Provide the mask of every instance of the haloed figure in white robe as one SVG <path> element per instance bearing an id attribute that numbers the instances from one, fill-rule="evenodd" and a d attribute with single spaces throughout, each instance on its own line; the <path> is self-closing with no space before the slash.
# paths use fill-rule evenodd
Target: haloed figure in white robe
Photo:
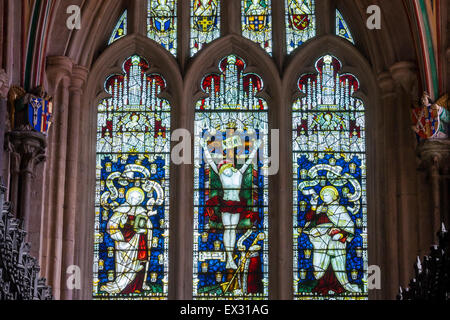
<path id="1" fill-rule="evenodd" d="M 336 188 L 329 186 L 322 189 L 320 193 L 320 197 L 324 203 L 316 209 L 318 210 L 306 219 L 311 221 L 306 224 L 304 233 L 308 235 L 311 242 L 314 248 L 313 258 L 314 275 L 317 281 L 324 276 L 330 264 L 335 274 L 335 277 L 345 290 L 354 293 L 360 292 L 359 287 L 355 284 L 350 284 L 347 276 L 346 267 L 346 250 L 347 242 L 351 242 L 354 236 L 355 230 L 354 224 L 346 208 L 339 204 L 339 194 Z M 317 194 L 315 199 L 311 201 L 314 209 L 318 199 Z M 312 215 L 315 215 L 315 225 L 311 226 L 313 218 Z"/>
<path id="2" fill-rule="evenodd" d="M 107 230 L 111 237 L 115 242 L 115 269 L 116 275 L 115 280 L 101 287 L 101 290 L 113 294 L 125 294 L 143 290 L 150 290 L 146 284 L 148 264 L 152 239 L 152 224 L 148 216 L 148 212 L 145 208 L 141 206 L 145 198 L 143 190 L 139 188 L 131 188 L 126 195 L 126 202 L 117 208 L 107 224 Z"/>

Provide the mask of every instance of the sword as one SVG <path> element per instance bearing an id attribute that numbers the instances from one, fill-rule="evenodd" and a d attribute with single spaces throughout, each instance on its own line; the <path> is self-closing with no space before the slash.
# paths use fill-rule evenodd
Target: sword
<path id="1" fill-rule="evenodd" d="M 239 272 L 240 274 L 241 270 L 242 269 L 243 269 L 245 265 L 245 263 L 250 255 L 250 250 L 248 250 L 243 258 L 241 263 L 230 281 L 225 283 L 221 284 L 222 288 L 226 286 L 225 290 L 222 291 L 225 293 L 226 293 L 235 279 Z M 255 239 L 249 249 L 255 245 L 260 241 L 264 240 L 265 239 L 265 235 L 262 233 L 260 233 Z"/>

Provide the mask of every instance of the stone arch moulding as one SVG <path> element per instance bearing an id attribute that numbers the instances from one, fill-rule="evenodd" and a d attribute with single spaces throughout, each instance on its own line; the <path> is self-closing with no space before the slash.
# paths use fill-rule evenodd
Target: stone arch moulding
<path id="1" fill-rule="evenodd" d="M 376 77 L 369 61 L 360 53 L 358 49 L 346 40 L 333 35 L 326 35 L 311 40 L 304 44 L 301 49 L 296 51 L 289 60 L 284 71 L 282 81 L 282 96 L 285 97 L 283 118 L 284 128 L 279 136 L 292 138 L 292 115 L 291 110 L 293 102 L 301 96 L 297 86 L 298 80 L 303 74 L 316 73 L 315 66 L 316 61 L 325 54 L 333 55 L 342 62 L 341 74 L 350 73 L 354 75 L 360 83 L 360 90 L 355 93 L 355 97 L 362 99 L 366 109 L 366 122 L 367 134 L 366 139 L 367 171 L 368 230 L 368 243 L 369 265 L 381 265 L 382 256 L 381 249 L 384 245 L 383 232 L 380 228 L 380 220 L 385 218 L 380 216 L 377 191 L 375 182 L 376 170 L 378 166 L 376 154 L 384 150 L 377 150 L 376 121 L 381 102 Z M 292 159 L 279 165 L 288 168 L 287 176 L 292 178 Z M 289 179 L 289 195 L 288 203 L 292 204 L 292 183 Z M 286 142 L 291 154 L 292 140 Z M 290 207 L 284 206 L 285 210 L 292 210 L 292 205 Z M 369 298 L 373 298 L 373 292 L 369 291 Z M 292 221 L 285 221 L 286 224 L 292 225 Z M 288 230 L 290 237 L 293 230 Z"/>
<path id="2" fill-rule="evenodd" d="M 110 74 L 123 74 L 122 63 L 133 54 L 137 54 L 145 58 L 150 64 L 149 74 L 154 73 L 160 74 L 166 81 L 167 89 L 159 95 L 170 102 L 172 110 L 172 125 L 174 129 L 178 126 L 175 115 L 182 107 L 181 101 L 182 93 L 182 79 L 178 65 L 175 59 L 157 43 L 145 37 L 134 34 L 120 39 L 107 48 L 97 59 L 89 73 L 85 91 L 82 98 L 82 119 L 80 129 L 81 149 L 79 170 L 78 191 L 81 195 L 77 211 L 83 213 L 79 220 L 81 232 L 77 234 L 75 253 L 76 259 L 82 271 L 83 283 L 81 295 L 83 299 L 92 299 L 92 274 L 94 241 L 93 237 L 94 223 L 95 169 L 97 105 L 102 99 L 108 96 L 104 91 L 104 82 Z M 171 177 L 175 177 L 172 165 L 171 172 Z M 170 203 L 172 208 L 173 196 Z"/>

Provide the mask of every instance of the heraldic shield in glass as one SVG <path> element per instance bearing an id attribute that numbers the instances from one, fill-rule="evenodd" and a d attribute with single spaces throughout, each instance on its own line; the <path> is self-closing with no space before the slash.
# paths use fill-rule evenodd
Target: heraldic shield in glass
<path id="1" fill-rule="evenodd" d="M 242 36 L 259 44 L 267 53 L 272 54 L 272 19 L 271 0 L 242 0 Z"/>
<path id="2" fill-rule="evenodd" d="M 158 74 L 146 74 L 150 66 L 142 57 L 135 55 L 125 61 L 123 68 L 124 74 L 111 76 L 106 80 L 105 89 L 110 96 L 99 103 L 98 112 L 96 182 L 95 243 L 94 270 L 94 299 L 167 299 L 168 283 L 169 177 L 170 145 L 170 104 L 157 96 L 167 87 L 164 79 Z"/>
<path id="3" fill-rule="evenodd" d="M 202 82 L 202 89 L 209 96 L 196 103 L 195 124 L 195 143 L 194 252 L 194 284 L 193 295 L 195 299 L 239 299 L 260 300 L 268 298 L 268 181 L 266 171 L 267 165 L 265 161 L 268 149 L 268 108 L 266 102 L 255 95 L 263 89 L 263 81 L 257 74 L 245 73 L 246 63 L 234 54 L 224 58 L 219 65 L 220 73 L 207 75 Z"/>
<path id="4" fill-rule="evenodd" d="M 194 55 L 203 48 L 203 46 L 220 37 L 220 0 L 191 0 L 191 50 L 191 54 Z"/>
<path id="5" fill-rule="evenodd" d="M 317 74 L 308 74 L 301 77 L 298 83 L 299 90 L 305 95 L 293 104 L 293 116 L 294 220 L 294 292 L 296 299 L 367 299 L 367 225 L 366 180 L 365 125 L 365 109 L 362 101 L 354 97 L 354 93 L 359 89 L 359 81 L 352 74 L 339 74 L 341 63 L 337 58 L 327 55 L 317 61 L 316 66 Z"/>
<path id="6" fill-rule="evenodd" d="M 177 53 L 177 0 L 148 0 L 147 19 L 147 36 L 151 39 L 157 42 L 174 55 Z"/>
<path id="7" fill-rule="evenodd" d="M 286 0 L 286 36 L 287 52 L 289 54 L 308 40 L 316 36 L 315 1 L 315 0 Z"/>

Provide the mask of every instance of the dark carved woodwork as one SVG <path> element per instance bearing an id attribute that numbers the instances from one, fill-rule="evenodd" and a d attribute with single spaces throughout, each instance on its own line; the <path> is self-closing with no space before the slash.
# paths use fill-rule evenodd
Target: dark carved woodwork
<path id="1" fill-rule="evenodd" d="M 52 295 L 51 288 L 46 285 L 46 279 L 39 277 L 40 268 L 36 259 L 30 256 L 30 244 L 25 242 L 26 232 L 21 228 L 22 222 L 12 216 L 10 203 L 4 203 L 4 198 L 5 188 L 0 185 L 0 300 L 53 300 Z"/>
<path id="2" fill-rule="evenodd" d="M 450 245 L 450 240 L 449 233 L 443 224 L 442 229 L 438 234 L 439 240 L 439 245 L 433 245 L 429 255 L 424 257 L 422 262 L 419 257 L 414 267 L 415 271 L 415 278 L 410 281 L 408 289 L 400 287 L 400 291 L 397 297 L 398 300 L 417 300 L 440 301 L 446 301 L 450 300 L 450 257 L 449 253 Z"/>

